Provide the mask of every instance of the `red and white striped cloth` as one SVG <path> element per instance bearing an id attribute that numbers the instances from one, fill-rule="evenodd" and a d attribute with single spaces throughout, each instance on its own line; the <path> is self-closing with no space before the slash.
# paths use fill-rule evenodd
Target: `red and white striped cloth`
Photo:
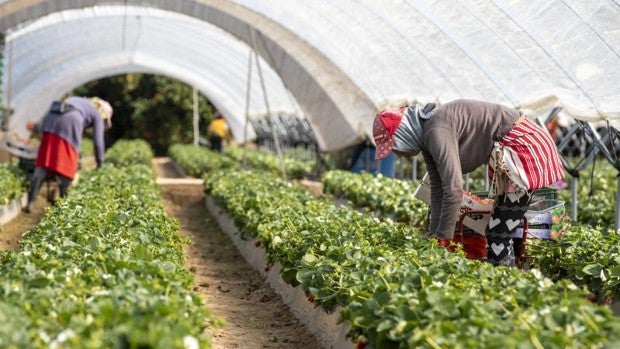
<path id="1" fill-rule="evenodd" d="M 508 184 L 504 181 L 507 179 L 519 188 L 524 190 L 531 191 L 545 187 L 564 179 L 564 171 L 558 151 L 553 140 L 547 131 L 534 123 L 529 118 L 524 117 L 521 122 L 499 141 L 495 142 L 495 146 L 489 160 L 489 175 L 491 179 L 490 198 L 508 191 Z"/>

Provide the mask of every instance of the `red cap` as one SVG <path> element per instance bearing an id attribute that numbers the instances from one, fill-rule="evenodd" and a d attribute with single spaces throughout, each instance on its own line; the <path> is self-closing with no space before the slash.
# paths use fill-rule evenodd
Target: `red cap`
<path id="1" fill-rule="evenodd" d="M 392 151 L 394 143 L 393 136 L 402 119 L 405 107 L 396 108 L 392 107 L 380 111 L 376 116 L 373 125 L 373 136 L 376 144 L 375 159 L 378 160 L 387 157 Z"/>

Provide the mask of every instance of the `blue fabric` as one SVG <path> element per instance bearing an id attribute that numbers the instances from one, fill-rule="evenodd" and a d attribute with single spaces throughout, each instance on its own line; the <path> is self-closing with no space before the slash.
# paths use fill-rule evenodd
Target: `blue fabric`
<path id="1" fill-rule="evenodd" d="M 369 147 L 362 151 L 351 168 L 351 172 L 358 173 L 363 171 L 375 174 L 380 173 L 386 177 L 395 178 L 395 163 L 396 157 L 394 153 L 392 153 L 387 157 L 381 160 L 374 160 L 375 154 L 375 147 Z"/>

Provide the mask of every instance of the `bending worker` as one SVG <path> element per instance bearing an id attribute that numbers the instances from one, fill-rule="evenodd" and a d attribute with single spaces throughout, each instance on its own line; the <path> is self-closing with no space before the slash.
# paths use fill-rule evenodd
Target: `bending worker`
<path id="1" fill-rule="evenodd" d="M 495 265 L 511 266 L 516 263 L 512 237 L 515 230 L 527 211 L 533 191 L 550 185 L 563 179 L 564 173 L 556 146 L 547 131 L 534 123 L 519 111 L 501 105 L 475 100 L 456 100 L 438 107 L 431 103 L 422 108 L 415 106 L 384 109 L 376 115 L 373 126 L 373 135 L 377 145 L 376 158 L 381 159 L 393 152 L 398 156 L 410 158 L 421 152 L 424 158 L 431 184 L 431 212 L 429 226 L 429 235 L 437 238 L 442 246 L 446 246 L 453 237 L 461 206 L 463 194 L 463 174 L 471 172 L 488 162 L 491 181 L 489 197 L 494 199 L 494 205 L 486 231 L 487 245 L 487 261 Z"/>
<path id="2" fill-rule="evenodd" d="M 40 190 L 42 184 L 49 172 L 59 177 L 59 195 L 65 197 L 78 169 L 80 143 L 81 143 L 85 128 L 93 127 L 93 139 L 95 150 L 95 159 L 98 167 L 102 166 L 105 148 L 104 139 L 104 130 L 111 127 L 112 108 L 108 102 L 97 97 L 89 98 L 72 96 L 66 99 L 61 103 L 55 102 L 50 110 L 39 124 L 28 123 L 27 128 L 41 133 L 41 140 L 35 163 L 35 169 L 31 180 L 27 205 L 24 209 L 25 212 L 30 212 Z"/>

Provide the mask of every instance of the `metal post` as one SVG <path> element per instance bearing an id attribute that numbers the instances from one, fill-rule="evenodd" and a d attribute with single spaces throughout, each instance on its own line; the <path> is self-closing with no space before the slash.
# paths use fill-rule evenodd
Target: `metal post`
<path id="1" fill-rule="evenodd" d="M 255 34 L 254 30 L 251 30 L 250 32 L 255 53 L 255 61 L 257 68 L 257 70 L 263 93 L 264 100 L 267 113 L 266 119 L 270 125 L 271 131 L 280 169 L 281 174 L 284 180 L 287 180 L 287 176 L 284 164 L 280 141 L 277 131 L 275 130 L 275 126 L 271 119 L 271 115 L 269 103 L 267 96 L 267 91 L 261 69 L 257 48 Z"/>
<path id="2" fill-rule="evenodd" d="M 614 227 L 617 232 L 620 228 L 620 201 L 620 176 L 617 176 L 617 187 L 616 202 L 615 219 L 615 223 Z"/>
<path id="3" fill-rule="evenodd" d="M 412 160 L 412 181 L 416 181 L 418 177 L 417 172 L 417 157 L 414 157 Z"/>
<path id="4" fill-rule="evenodd" d="M 247 81 L 246 86 L 246 94 L 245 119 L 243 140 L 242 149 L 243 149 L 241 163 L 244 169 L 246 165 L 246 145 L 248 141 L 247 136 L 248 132 L 249 118 L 249 109 L 251 92 L 252 68 L 253 50 L 249 50 L 248 63 Z"/>
<path id="5" fill-rule="evenodd" d="M 193 126 L 194 146 L 198 147 L 199 143 L 199 123 L 198 102 L 198 95 L 197 91 L 195 87 L 193 87 Z"/>
<path id="6" fill-rule="evenodd" d="M 5 65 L 4 64 L 4 54 L 5 38 L 5 34 L 2 32 L 0 32 L 0 108 L 3 108 L 5 105 L 3 99 L 3 77 Z M 4 115 L 0 114 L 0 122 L 1 124 L 4 120 Z M 0 113 L 3 113 L 3 110 L 0 110 Z"/>

